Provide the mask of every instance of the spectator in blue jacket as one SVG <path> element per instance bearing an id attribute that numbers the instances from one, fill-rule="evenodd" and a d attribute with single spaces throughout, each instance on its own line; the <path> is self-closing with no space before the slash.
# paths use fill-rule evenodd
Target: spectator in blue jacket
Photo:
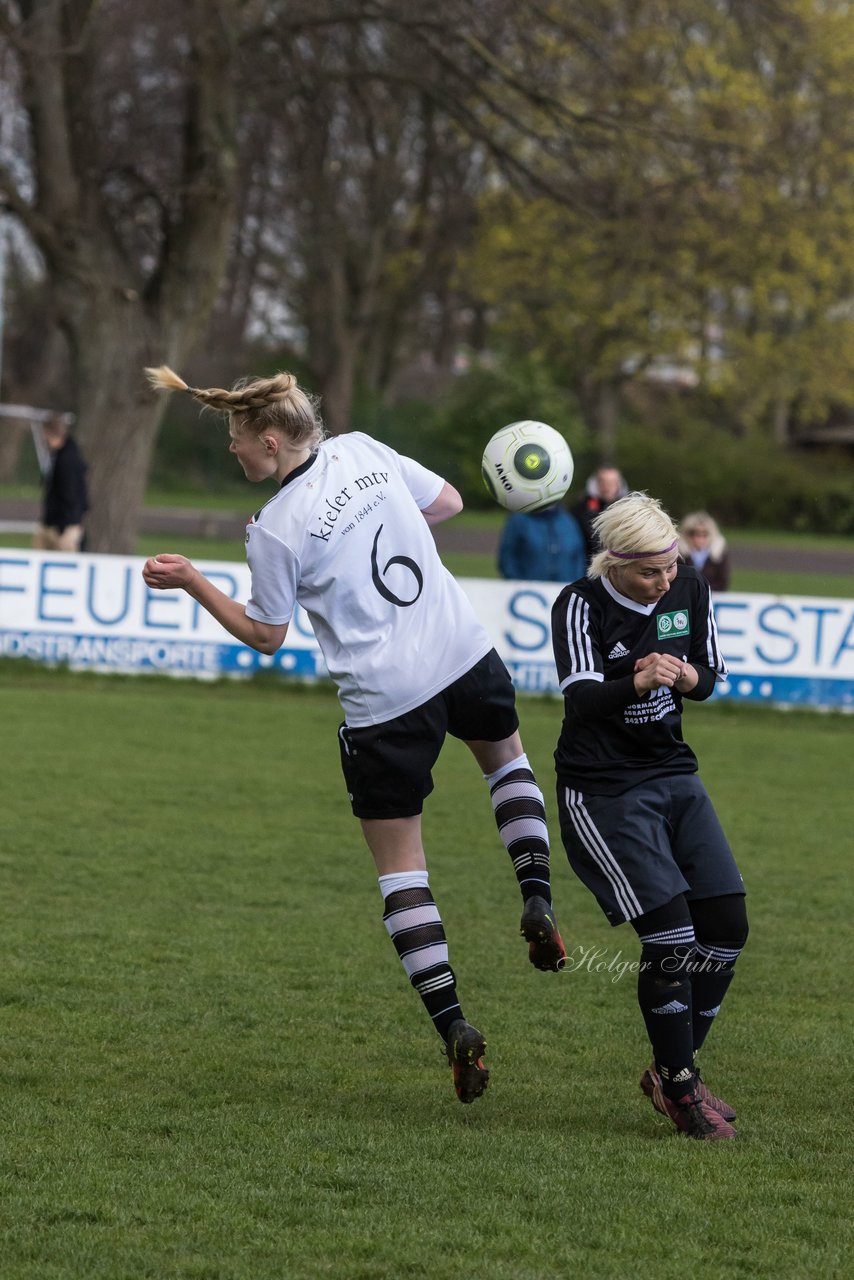
<path id="1" fill-rule="evenodd" d="M 584 535 L 578 522 L 559 502 L 535 511 L 512 513 L 505 522 L 499 545 L 498 565 L 501 575 L 507 579 L 572 582 L 584 575 L 587 563 Z"/>

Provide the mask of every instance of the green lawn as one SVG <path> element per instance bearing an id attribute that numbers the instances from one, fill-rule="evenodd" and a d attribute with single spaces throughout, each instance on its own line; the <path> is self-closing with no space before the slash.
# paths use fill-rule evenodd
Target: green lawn
<path id="1" fill-rule="evenodd" d="M 486 789 L 463 747 L 448 743 L 424 819 L 433 890 L 443 911 L 466 1014 L 487 1032 L 492 1082 L 483 1100 L 461 1108 L 435 1038 L 382 929 L 379 889 L 339 779 L 333 694 L 266 680 L 213 684 L 49 672 L 9 662 L 0 665 L 5 753 L 0 831 L 2 1153 L 0 1157 L 0 1274 L 4 1280 L 454 1280 L 470 1272 L 495 1280 L 600 1280 L 849 1276 L 851 1115 L 844 1102 L 854 1044 L 838 947 L 850 921 L 841 887 L 850 870 L 850 781 L 837 762 L 850 756 L 854 721 L 846 717 L 729 706 L 688 707 L 687 729 L 748 882 L 752 934 L 726 1009 L 704 1056 L 707 1079 L 739 1108 L 739 1142 L 705 1146 L 677 1136 L 637 1089 L 647 1050 L 630 976 L 616 981 L 589 957 L 635 956 L 634 934 L 610 930 L 558 851 L 554 860 L 558 909 L 574 972 L 538 974 L 526 962 L 513 872 L 494 832 Z M 523 734 L 553 815 L 551 762 L 560 706 L 550 699 L 522 699 Z"/>
<path id="2" fill-rule="evenodd" d="M 849 599 L 854 598 L 854 577 L 848 575 L 813 572 L 808 573 L 786 570 L 750 569 L 735 566 L 733 570 L 730 589 L 735 592 L 763 594 L 826 597 Z"/>

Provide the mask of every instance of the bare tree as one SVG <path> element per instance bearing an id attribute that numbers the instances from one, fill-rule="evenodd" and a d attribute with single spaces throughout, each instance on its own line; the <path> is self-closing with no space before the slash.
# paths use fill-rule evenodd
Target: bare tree
<path id="1" fill-rule="evenodd" d="M 0 190 L 44 256 L 60 324 L 68 339 L 76 376 L 76 404 L 81 440 L 90 462 L 92 503 L 87 533 L 91 550 L 132 551 L 162 404 L 147 391 L 142 366 L 165 359 L 180 364 L 208 318 L 227 258 L 236 178 L 232 62 L 236 4 L 231 0 L 192 0 L 170 5 L 152 0 L 127 7 L 113 0 L 21 0 L 3 7 L 3 34 L 17 56 L 29 124 L 31 194 L 9 163 L 0 168 Z"/>
<path id="2" fill-rule="evenodd" d="M 564 131 L 583 127 L 537 62 L 536 6 L 501 0 L 435 0 L 427 11 L 419 0 L 134 0 L 0 0 L 0 34 L 17 67 L 27 127 L 17 162 L 0 163 L 0 193 L 43 256 L 59 322 L 69 344 L 80 436 L 91 465 L 92 510 L 88 527 L 92 550 L 131 551 L 163 406 L 142 381 L 141 366 L 164 360 L 182 367 L 207 325 L 237 237 L 231 321 L 261 287 L 291 322 L 333 427 L 346 426 L 357 368 L 381 386 L 401 353 L 414 314 L 432 311 L 437 351 L 451 349 L 455 249 L 470 226 L 471 199 L 485 171 L 484 158 L 519 182 L 559 193 Z M 239 193 L 243 221 L 234 218 Z"/>
<path id="3" fill-rule="evenodd" d="M 548 184 L 541 161 L 550 148 L 544 118 L 550 114 L 553 137 L 557 98 L 545 108 L 535 101 L 540 81 L 524 72 L 529 52 L 519 7 L 499 0 L 488 5 L 440 0 L 428 10 L 410 0 L 361 4 L 327 3 L 282 22 L 280 11 L 252 48 L 253 75 L 246 74 L 241 126 L 252 163 L 251 177 L 242 186 L 240 231 L 219 321 L 233 332 L 239 310 L 284 336 L 302 355 L 306 373 L 323 397 L 327 422 L 338 431 L 349 427 L 355 379 L 370 391 L 381 394 L 402 362 L 418 351 L 431 352 L 439 368 L 448 366 L 469 317 L 455 278 L 457 262 L 476 225 L 476 205 L 485 185 L 502 168 L 516 183 Z"/>

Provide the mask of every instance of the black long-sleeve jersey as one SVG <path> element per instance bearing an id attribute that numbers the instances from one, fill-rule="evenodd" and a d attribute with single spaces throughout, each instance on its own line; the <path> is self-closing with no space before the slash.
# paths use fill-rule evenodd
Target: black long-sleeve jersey
<path id="1" fill-rule="evenodd" d="M 681 736 L 682 695 L 664 686 L 638 697 L 633 682 L 635 661 L 652 652 L 668 653 L 690 663 L 698 671 L 698 685 L 685 697 L 698 701 L 709 697 L 717 680 L 728 675 L 720 650 L 709 586 L 693 567 L 679 565 L 669 591 L 654 605 L 642 605 L 620 594 L 607 579 L 581 579 L 563 588 L 552 609 L 552 638 L 559 681 L 564 697 L 564 719 L 555 754 L 557 774 L 563 782 L 593 794 L 618 794 L 651 778 L 697 771 L 697 758 Z"/>
<path id="2" fill-rule="evenodd" d="M 68 526 L 80 524 L 88 508 L 87 467 L 75 440 L 69 437 L 53 455 L 50 469 L 45 481 L 42 521 L 45 526 L 56 528 L 62 533 Z"/>

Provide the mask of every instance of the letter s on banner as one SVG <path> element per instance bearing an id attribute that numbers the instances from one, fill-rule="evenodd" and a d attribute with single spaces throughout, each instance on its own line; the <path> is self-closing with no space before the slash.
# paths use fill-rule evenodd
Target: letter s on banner
<path id="1" fill-rule="evenodd" d="M 504 629 L 504 641 L 513 649 L 525 652 L 532 652 L 541 649 L 550 642 L 550 613 L 552 601 L 541 593 L 530 589 L 516 591 L 507 602 L 507 610 L 510 617 L 532 629 L 525 640 L 517 629 Z"/>

